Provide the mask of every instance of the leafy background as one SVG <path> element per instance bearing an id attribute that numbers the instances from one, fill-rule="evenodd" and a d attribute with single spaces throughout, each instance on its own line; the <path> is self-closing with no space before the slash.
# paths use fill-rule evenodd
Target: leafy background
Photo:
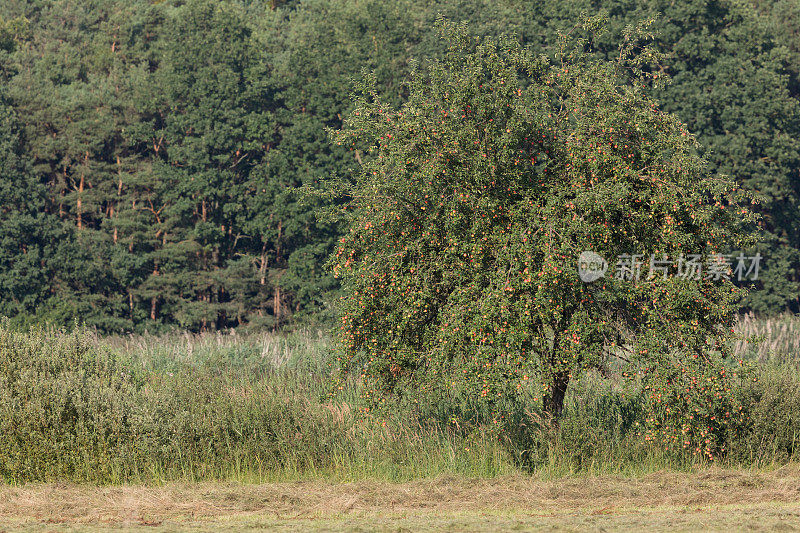
<path id="1" fill-rule="evenodd" d="M 339 128 L 353 105 L 349 94 L 362 69 L 374 70 L 380 91 L 401 104 L 407 96 L 399 83 L 408 73 L 412 58 L 436 57 L 442 50 L 432 25 L 438 13 L 454 20 L 469 20 L 472 32 L 488 36 L 512 31 L 522 43 L 551 54 L 557 31 L 570 29 L 583 13 L 609 12 L 611 31 L 595 46 L 599 53 L 613 53 L 625 26 L 660 12 L 655 30 L 673 82 L 653 94 L 665 110 L 676 114 L 700 138 L 703 154 L 716 168 L 762 196 L 760 252 L 766 257 L 764 273 L 742 309 L 765 314 L 800 310 L 799 118 L 800 10 L 793 1 L 518 1 L 441 0 L 384 2 L 377 0 L 237 1 L 7 0 L 0 7 L 0 312 L 23 324 L 44 321 L 59 325 L 79 320 L 108 332 L 186 328 L 194 331 L 242 325 L 265 327 L 329 318 L 337 286 L 323 265 L 341 231 L 336 225 L 317 219 L 315 202 L 300 202 L 294 188 L 355 169 L 362 154 L 331 144 L 326 130 Z"/>

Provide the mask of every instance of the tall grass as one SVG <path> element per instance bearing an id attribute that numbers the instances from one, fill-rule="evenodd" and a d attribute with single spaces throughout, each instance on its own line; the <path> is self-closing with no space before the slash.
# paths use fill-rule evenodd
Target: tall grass
<path id="1" fill-rule="evenodd" d="M 534 414 L 519 432 L 524 438 L 492 437 L 480 430 L 467 433 L 448 425 L 417 419 L 411 410 L 397 409 L 382 416 L 367 416 L 356 380 L 332 396 L 328 377 L 334 356 L 328 336 L 318 331 L 273 333 L 100 337 L 88 331 L 66 332 L 41 328 L 22 332 L 0 323 L 0 477 L 8 481 L 67 480 L 107 483 L 218 479 L 256 481 L 322 478 L 341 481 L 369 478 L 397 480 L 444 475 L 489 477 L 525 471 L 544 477 L 592 473 L 638 474 L 665 468 L 690 469 L 695 461 L 639 439 L 636 427 L 641 418 L 637 391 L 588 372 L 570 386 L 563 418 L 558 429 L 537 421 Z M 751 419 L 730 437 L 728 463 L 768 467 L 794 459 L 800 437 L 800 375 L 790 333 L 798 330 L 798 320 L 785 318 L 787 326 L 766 326 L 744 321 L 741 327 L 766 331 L 781 340 L 767 356 L 747 345 L 739 353 L 762 362 L 759 381 L 735 384 Z"/>
<path id="2" fill-rule="evenodd" d="M 86 331 L 71 333 L 41 329 L 23 333 L 0 325 L 0 476 L 9 481 L 42 480 L 69 480 L 103 482 L 229 479 L 257 481 L 317 477 L 345 480 L 367 478 L 404 479 L 449 473 L 480 477 L 504 474 L 514 470 L 501 445 L 485 439 L 470 443 L 447 428 L 421 424 L 400 413 L 379 419 L 362 416 L 355 383 L 331 401 L 327 377 L 329 351 L 323 336 L 296 333 L 291 335 L 254 335 L 245 339 L 219 335 L 100 339 Z"/>
<path id="3" fill-rule="evenodd" d="M 751 315 L 744 315 L 737 321 L 736 332 L 744 338 L 737 341 L 734 347 L 734 351 L 738 357 L 753 360 L 763 364 L 772 363 L 796 365 L 800 363 L 800 317 L 789 314 L 786 314 L 767 319 L 761 319 Z M 755 342 L 747 340 L 755 337 Z"/>

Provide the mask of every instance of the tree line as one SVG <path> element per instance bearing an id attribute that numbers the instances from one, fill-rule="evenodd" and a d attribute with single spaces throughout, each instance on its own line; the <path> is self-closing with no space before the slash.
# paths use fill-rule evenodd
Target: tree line
<path id="1" fill-rule="evenodd" d="M 760 253 L 765 257 L 763 273 L 742 308 L 762 313 L 797 311 L 800 288 L 800 100 L 800 10 L 791 1 L 559 1 L 551 2 L 455 0 L 385 2 L 381 0 L 228 1 L 10 0 L 0 6 L 0 312 L 22 324 L 41 320 L 64 325 L 77 320 L 107 331 L 157 330 L 172 327 L 200 330 L 244 325 L 270 327 L 329 315 L 337 286 L 325 263 L 342 231 L 335 223 L 316 216 L 322 201 L 299 196 L 296 190 L 333 176 L 347 177 L 370 156 L 331 142 L 329 135 L 352 109 L 353 80 L 366 68 L 392 106 L 409 98 L 401 82 L 419 60 L 444 53 L 433 27 L 436 16 L 470 21 L 470 31 L 489 36 L 512 32 L 522 44 L 554 56 L 558 32 L 571 28 L 584 12 L 607 11 L 611 29 L 591 48 L 612 55 L 626 26 L 660 12 L 654 31 L 658 48 L 667 54 L 666 69 L 673 82 L 652 92 L 664 110 L 676 114 L 700 140 L 699 153 L 715 168 L 760 195 Z"/>

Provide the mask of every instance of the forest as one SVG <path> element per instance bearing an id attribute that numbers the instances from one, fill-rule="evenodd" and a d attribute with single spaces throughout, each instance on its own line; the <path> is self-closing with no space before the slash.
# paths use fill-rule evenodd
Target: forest
<path id="1" fill-rule="evenodd" d="M 324 199 L 298 193 L 333 177 L 346 177 L 369 156 L 333 143 L 330 135 L 353 108 L 353 80 L 373 71 L 377 86 L 399 106 L 409 96 L 402 82 L 416 63 L 444 52 L 433 25 L 439 15 L 454 21 L 468 20 L 470 31 L 484 37 L 510 33 L 524 45 L 552 56 L 557 33 L 567 31 L 586 13 L 607 12 L 610 30 L 591 49 L 612 56 L 626 27 L 655 14 L 654 41 L 667 58 L 665 72 L 672 82 L 652 91 L 652 97 L 697 135 L 700 155 L 757 197 L 759 244 L 750 252 L 764 256 L 763 271 L 739 309 L 765 315 L 800 311 L 800 5 L 789 0 L 641 0 L 482 1 L 478 0 L 288 0 L 6 0 L 0 4 L 0 272 L 0 313 L 20 325 L 47 323 L 57 326 L 81 323 L 107 333 L 183 330 L 203 331 L 242 326 L 258 328 L 329 320 L 340 288 L 326 263 L 343 229 L 318 215 Z"/>

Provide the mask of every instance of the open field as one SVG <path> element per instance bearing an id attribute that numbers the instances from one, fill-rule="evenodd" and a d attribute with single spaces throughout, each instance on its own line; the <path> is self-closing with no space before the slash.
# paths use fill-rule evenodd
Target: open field
<path id="1" fill-rule="evenodd" d="M 308 332 L 288 334 L 222 334 L 100 338 L 88 332 L 21 331 L 0 327 L 0 472 L 0 531 L 94 531 L 106 529 L 185 530 L 378 531 L 675 530 L 800 530 L 800 469 L 796 449 L 800 438 L 800 375 L 795 335 L 800 321 L 792 317 L 768 322 L 748 321 L 741 329 L 767 338 L 763 347 L 740 344 L 737 355 L 756 364 L 759 380 L 735 382 L 738 397 L 748 409 L 749 425 L 730 436 L 730 454 L 715 465 L 636 437 L 636 391 L 591 373 L 570 388 L 565 414 L 556 433 L 534 429 L 525 449 L 527 462 L 521 462 L 513 444 L 415 417 L 414 412 L 400 409 L 382 416 L 365 416 L 357 382 L 330 396 L 327 379 L 333 352 L 327 335 Z"/>
<path id="2" fill-rule="evenodd" d="M 467 531 L 586 530 L 605 531 L 639 529 L 670 531 L 714 530 L 785 531 L 800 529 L 800 465 L 790 465 L 768 472 L 708 469 L 689 474 L 661 472 L 633 478 L 605 476 L 542 481 L 519 475 L 485 479 L 446 477 L 397 484 L 375 481 L 334 484 L 320 481 L 253 485 L 228 483 L 174 483 L 153 487 L 139 486 L 95 487 L 66 484 L 39 484 L 0 487 L 0 521 L 5 531 L 95 531 L 110 528 L 142 529 L 147 531 L 272 529 L 278 531 L 301 531 L 311 528 L 328 531 Z"/>

